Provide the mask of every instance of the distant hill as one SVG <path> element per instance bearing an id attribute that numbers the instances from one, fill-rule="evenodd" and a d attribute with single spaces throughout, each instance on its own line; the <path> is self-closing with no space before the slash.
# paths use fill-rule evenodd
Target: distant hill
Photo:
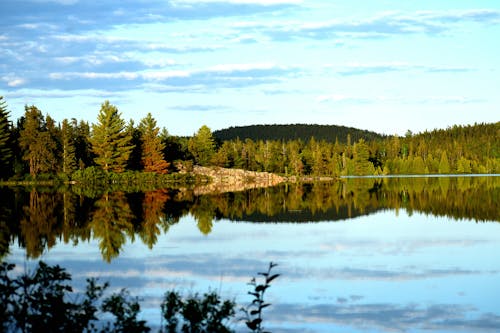
<path id="1" fill-rule="evenodd" d="M 308 141 L 313 137 L 317 140 L 322 140 L 334 143 L 337 139 L 339 143 L 347 143 L 348 134 L 350 134 L 352 144 L 362 138 L 366 141 L 378 140 L 386 138 L 386 136 L 373 132 L 349 127 L 333 125 L 318 125 L 302 124 L 276 125 L 256 125 L 236 127 L 232 127 L 225 129 L 214 131 L 212 136 L 221 141 L 233 140 L 238 138 L 241 140 L 250 139 L 254 141 L 261 140 L 284 140 L 286 141 L 300 139 L 303 141 Z"/>

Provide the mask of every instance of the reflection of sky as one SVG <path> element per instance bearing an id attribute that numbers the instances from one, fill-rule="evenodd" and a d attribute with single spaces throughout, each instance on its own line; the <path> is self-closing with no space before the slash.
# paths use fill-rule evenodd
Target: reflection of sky
<path id="1" fill-rule="evenodd" d="M 41 259 L 53 264 L 57 263 L 68 268 L 76 283 L 82 283 L 88 275 L 99 276 L 115 288 L 128 287 L 133 295 L 141 295 L 144 313 L 148 320 L 159 322 L 159 301 L 165 290 L 174 288 L 184 292 L 205 292 L 210 288 L 219 290 L 224 298 L 234 298 L 241 304 L 248 302 L 246 282 L 259 271 L 265 270 L 269 261 L 280 263 L 275 271 L 282 274 L 268 291 L 267 300 L 273 304 L 265 317 L 268 328 L 275 332 L 417 332 L 500 331 L 500 315 L 498 307 L 500 265 L 497 255 L 500 250 L 500 224 L 450 221 L 444 218 L 415 214 L 410 217 L 401 211 L 397 217 L 394 212 L 388 211 L 343 222 L 295 224 L 265 224 L 233 223 L 226 220 L 214 222 L 211 235 L 205 236 L 200 233 L 192 217 L 184 217 L 180 223 L 172 226 L 167 234 L 161 235 L 152 252 L 138 240 L 125 246 L 122 254 L 110 264 L 103 263 L 96 241 L 80 244 L 76 251 L 70 244 L 59 244 Z M 10 259 L 23 267 L 23 250 L 15 249 Z M 243 327 L 240 322 L 234 328 Z"/>

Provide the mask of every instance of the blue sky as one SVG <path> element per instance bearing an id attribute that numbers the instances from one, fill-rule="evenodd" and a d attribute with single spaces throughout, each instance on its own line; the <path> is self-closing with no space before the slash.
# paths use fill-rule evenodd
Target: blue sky
<path id="1" fill-rule="evenodd" d="M 283 123 L 312 123 L 351 126 L 387 134 L 404 134 L 408 129 L 415 132 L 461 124 L 499 121 L 500 27 L 500 1 L 350 1 L 250 0 L 123 0 L 101 1 L 79 0 L 1 0 L 0 5 L 0 94 L 5 97 L 14 121 L 24 113 L 24 105 L 34 104 L 57 120 L 75 118 L 95 122 L 102 102 L 107 99 L 120 110 L 124 119 L 138 121 L 150 111 L 161 127 L 176 135 L 191 135 L 204 124 L 213 130 L 240 125 Z"/>

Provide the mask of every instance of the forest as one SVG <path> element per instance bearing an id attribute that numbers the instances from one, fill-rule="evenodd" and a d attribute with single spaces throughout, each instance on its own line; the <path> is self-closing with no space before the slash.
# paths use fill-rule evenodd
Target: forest
<path id="1" fill-rule="evenodd" d="M 252 131 L 262 137 L 234 136 L 222 136 L 232 131 L 218 131 L 218 138 L 207 126 L 203 126 L 189 138 L 170 135 L 166 128 L 160 128 L 150 112 L 136 125 L 133 120 L 125 121 L 118 109 L 108 101 L 103 102 L 94 123 L 73 119 L 63 119 L 60 123 L 33 105 L 25 107 L 24 115 L 14 122 L 10 118 L 6 101 L 0 95 L 0 180 L 35 180 L 54 179 L 77 182 L 89 182 L 101 177 L 110 183 L 145 177 L 149 181 L 163 181 L 172 177 L 181 169 L 189 171 L 193 165 L 212 166 L 270 172 L 288 176 L 328 176 L 418 174 L 491 174 L 500 173 L 500 122 L 458 126 L 415 134 L 408 131 L 405 136 L 385 136 L 352 128 L 297 125 L 275 126 L 256 126 Z M 272 139 L 269 132 L 281 135 Z M 330 136 L 325 136 L 330 128 Z M 295 133 L 293 139 L 289 133 Z"/>
<path id="2" fill-rule="evenodd" d="M 255 141 L 262 140 L 280 141 L 307 140 L 313 137 L 317 140 L 333 143 L 337 140 L 342 143 L 345 143 L 349 134 L 351 140 L 356 141 L 363 139 L 366 141 L 378 140 L 386 138 L 386 136 L 373 132 L 349 127 L 333 125 L 303 124 L 298 124 L 282 125 L 275 124 L 271 125 L 257 125 L 233 127 L 214 131 L 213 134 L 217 141 L 229 141 L 239 139 L 244 141 L 248 139 Z"/>

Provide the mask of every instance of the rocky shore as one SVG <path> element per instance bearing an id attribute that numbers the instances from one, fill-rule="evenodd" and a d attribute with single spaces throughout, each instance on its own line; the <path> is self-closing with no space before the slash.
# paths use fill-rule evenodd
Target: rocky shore
<path id="1" fill-rule="evenodd" d="M 209 183 L 198 186 L 194 189 L 195 194 L 219 193 L 240 191 L 254 188 L 258 188 L 274 186 L 284 182 L 290 181 L 287 177 L 283 177 L 272 173 L 264 172 L 257 172 L 240 169 L 229 169 L 217 167 L 208 167 L 194 166 L 193 171 L 194 174 L 206 176 L 212 180 Z"/>

